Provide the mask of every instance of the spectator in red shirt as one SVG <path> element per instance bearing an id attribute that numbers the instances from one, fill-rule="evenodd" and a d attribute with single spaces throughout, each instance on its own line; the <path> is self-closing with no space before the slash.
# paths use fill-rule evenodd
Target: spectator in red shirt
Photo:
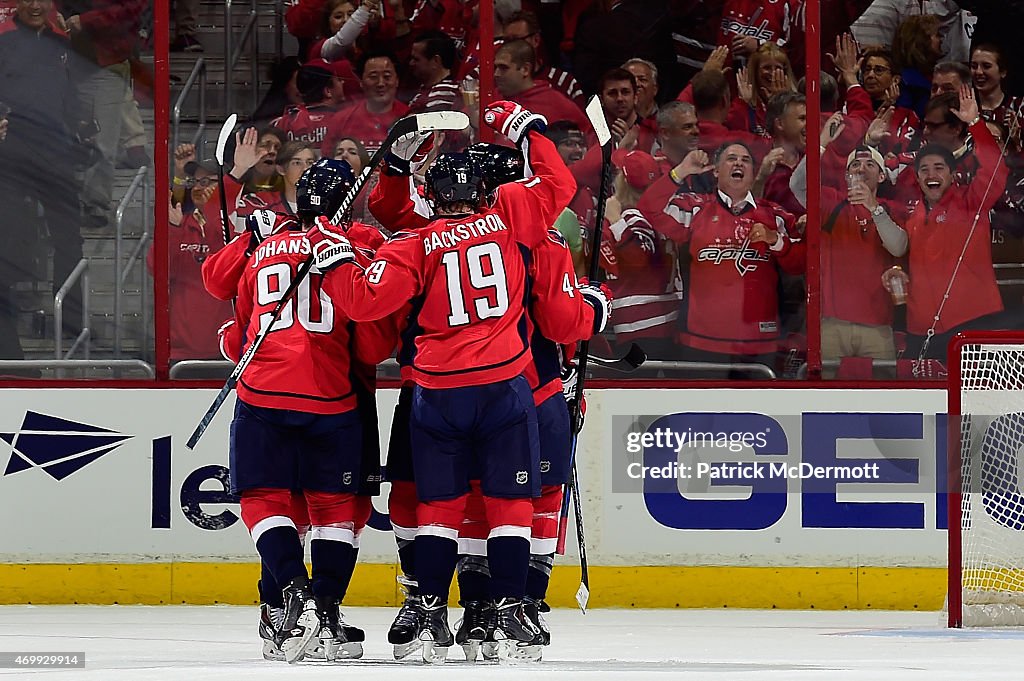
<path id="1" fill-rule="evenodd" d="M 605 73 L 599 82 L 599 94 L 602 108 L 614 141 L 617 147 L 629 150 L 649 150 L 653 148 L 656 130 L 643 126 L 636 109 L 637 99 L 636 81 L 632 73 L 622 68 L 615 68 Z M 596 192 L 600 182 L 601 164 L 601 149 L 595 144 L 572 170 L 578 184 L 586 185 Z"/>
<path id="2" fill-rule="evenodd" d="M 672 226 L 663 233 L 690 253 L 687 277 L 686 330 L 680 336 L 680 342 L 687 347 L 686 358 L 693 361 L 722 363 L 751 362 L 773 366 L 780 336 L 778 267 L 790 274 L 802 274 L 805 268 L 805 247 L 790 240 L 794 217 L 771 202 L 755 198 L 751 192 L 754 180 L 754 159 L 749 149 L 740 143 L 722 145 L 715 157 L 717 189 L 713 194 L 676 194 L 664 211 L 673 217 Z"/>
<path id="3" fill-rule="evenodd" d="M 603 266 L 609 274 L 609 284 L 615 297 L 612 305 L 615 342 L 622 347 L 638 341 L 651 358 L 670 359 L 679 353 L 674 341 L 682 295 L 682 285 L 676 265 L 675 246 L 667 237 L 657 233 L 637 206 L 641 195 L 659 175 L 656 161 L 646 152 L 620 149 L 613 152 L 612 161 L 619 170 L 614 179 L 614 195 L 606 201 L 606 215 L 601 252 Z"/>
<path id="4" fill-rule="evenodd" d="M 806 111 L 806 98 L 800 93 L 784 92 L 774 96 L 768 103 L 766 124 L 772 136 L 773 149 L 764 157 L 755 186 L 763 188 L 762 196 L 798 216 L 805 212 L 803 206 L 793 195 L 789 187 L 791 174 L 805 153 L 807 128 Z"/>
<path id="5" fill-rule="evenodd" d="M 207 162 L 197 163 L 193 162 L 189 200 L 184 205 L 172 199 L 169 207 L 168 252 L 170 341 L 171 345 L 170 362 L 192 359 L 220 359 L 217 329 L 224 319 L 231 316 L 232 310 L 229 303 L 215 299 L 206 292 L 201 275 L 201 267 L 206 258 L 224 247 L 224 234 L 219 209 L 216 205 L 217 181 L 216 166 Z M 152 273 L 154 247 L 150 248 L 146 263 Z"/>
<path id="6" fill-rule="evenodd" d="M 756 157 L 763 157 L 768 145 L 766 139 L 760 135 L 756 135 L 745 130 L 733 130 L 726 127 L 725 122 L 730 109 L 731 97 L 728 82 L 723 72 L 718 70 L 705 70 L 697 74 L 691 82 L 693 99 L 698 121 L 699 137 L 699 147 L 708 154 L 714 153 L 725 142 L 736 140 L 750 146 Z"/>
<path id="7" fill-rule="evenodd" d="M 589 122 L 580 107 L 545 81 L 535 81 L 533 77 L 537 58 L 533 48 L 527 41 L 517 40 L 503 44 L 495 53 L 494 62 L 495 85 L 502 96 L 519 104 L 529 110 L 544 116 L 549 122 L 568 120 L 573 122 L 587 134 L 591 129 Z"/>
<path id="8" fill-rule="evenodd" d="M 372 51 L 366 53 L 358 64 L 357 74 L 360 78 L 364 96 L 364 100 L 339 112 L 329 123 L 327 133 L 321 145 L 321 155 L 331 155 L 338 139 L 344 136 L 350 136 L 360 141 L 371 154 L 376 151 L 386 137 L 388 130 L 397 119 L 407 114 L 408 107 L 396 99 L 398 84 L 397 66 L 394 56 L 385 51 Z"/>
<path id="9" fill-rule="evenodd" d="M 571 73 L 554 66 L 548 66 L 544 64 L 540 24 L 536 14 L 529 11 L 521 11 L 512 15 L 505 24 L 502 31 L 503 41 L 524 40 L 533 47 L 537 60 L 533 76 L 536 81 L 547 81 L 555 89 L 564 94 L 582 108 L 585 104 L 583 92 L 575 77 Z"/>
<path id="10" fill-rule="evenodd" d="M 287 107 L 281 117 L 274 121 L 273 125 L 283 131 L 289 140 L 303 140 L 316 146 L 320 145 L 326 136 L 330 121 L 346 105 L 346 78 L 358 82 L 347 61 L 329 62 L 319 59 L 307 63 L 300 68 L 296 80 L 296 85 L 303 99 L 303 104 Z"/>
<path id="11" fill-rule="evenodd" d="M 955 160 L 947 146 L 929 143 L 916 155 L 915 169 L 923 200 L 915 206 L 905 225 L 909 240 L 909 283 L 905 274 L 899 273 L 908 291 L 907 307 L 908 353 L 914 358 L 921 353 L 929 331 L 935 334 L 927 344 L 926 357 L 941 358 L 945 356 L 946 343 L 953 334 L 965 328 L 1005 328 L 997 317 L 1003 307 L 992 265 L 990 211 L 1001 197 L 1008 173 L 999 148 L 982 119 L 972 88 L 965 86 L 960 93 L 959 107 L 953 113 L 967 126 L 974 141 L 979 168 L 970 182 L 958 184 L 954 181 Z"/>
<path id="12" fill-rule="evenodd" d="M 660 177 L 646 189 L 640 199 L 637 207 L 653 225 L 655 229 L 659 229 L 659 221 L 672 219 L 663 212 L 667 203 L 676 192 L 708 193 L 713 191 L 716 183 L 707 154 L 698 148 L 699 138 L 698 122 L 694 106 L 688 102 L 672 101 L 661 107 L 658 113 L 658 150 L 654 156 L 659 168 Z"/>
<path id="13" fill-rule="evenodd" d="M 846 358 L 868 358 L 893 361 L 896 357 L 893 335 L 893 299 L 882 285 L 881 277 L 907 249 L 907 233 L 893 218 L 903 212 L 901 208 L 878 198 L 878 187 L 885 182 L 884 161 L 878 151 L 862 145 L 848 156 L 847 189 L 844 193 L 826 185 L 821 188 L 821 309 L 822 359 L 841 362 Z M 837 373 L 833 366 L 822 371 L 827 379 Z M 859 280 L 862 285 L 850 285 Z"/>

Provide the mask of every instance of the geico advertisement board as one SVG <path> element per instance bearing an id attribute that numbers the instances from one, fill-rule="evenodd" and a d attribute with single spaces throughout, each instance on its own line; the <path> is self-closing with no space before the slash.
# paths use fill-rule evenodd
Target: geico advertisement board
<path id="1" fill-rule="evenodd" d="M 945 450 L 944 391 L 690 390 L 597 390 L 589 394 L 586 426 L 577 448 L 591 562 L 606 565 L 942 565 L 945 551 Z M 234 400 L 226 403 L 194 452 L 184 443 L 216 392 L 211 390 L 0 389 L 0 471 L 0 511 L 4 516 L 3 562 L 92 562 L 254 560 L 254 549 L 227 488 L 228 430 Z M 376 510 L 362 541 L 361 559 L 372 562 L 394 561 L 394 543 L 387 526 L 385 496 L 375 501 Z M 398 391 L 378 391 L 380 431 L 386 439 Z"/>

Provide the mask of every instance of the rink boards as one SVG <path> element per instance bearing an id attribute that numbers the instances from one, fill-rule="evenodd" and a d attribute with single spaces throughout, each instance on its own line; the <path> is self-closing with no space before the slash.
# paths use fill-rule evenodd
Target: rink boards
<path id="1" fill-rule="evenodd" d="M 589 392 L 586 425 L 578 447 L 594 606 L 939 609 L 945 592 L 945 391 L 936 390 L 691 389 L 613 390 Z M 258 574 L 253 547 L 226 488 L 227 444 L 232 401 L 226 404 L 194 452 L 183 444 L 215 394 L 212 390 L 0 389 L 0 512 L 3 516 L 0 603 L 252 603 Z M 352 605 L 391 605 L 397 601 L 393 542 L 382 497 L 361 543 L 361 563 L 349 596 Z M 569 606 L 580 575 L 571 554 L 556 568 L 551 601 Z M 380 433 L 387 434 L 397 391 L 379 391 Z"/>

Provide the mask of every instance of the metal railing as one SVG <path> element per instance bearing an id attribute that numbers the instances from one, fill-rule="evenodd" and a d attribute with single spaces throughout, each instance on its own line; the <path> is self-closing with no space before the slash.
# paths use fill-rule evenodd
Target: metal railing
<path id="1" fill-rule="evenodd" d="M 256 30 L 258 15 L 257 0 L 251 0 L 249 16 L 240 34 L 237 46 L 234 45 L 234 40 L 232 20 L 233 16 L 233 0 L 225 0 L 224 11 L 224 52 L 225 56 L 224 93 L 225 116 L 229 116 L 234 110 L 234 69 L 240 60 L 243 51 L 248 43 L 250 53 L 252 106 L 250 110 L 255 110 L 259 104 L 260 92 L 259 76 L 258 41 Z"/>
<path id="2" fill-rule="evenodd" d="M 766 365 L 758 363 L 720 363 L 681 361 L 647 360 L 640 369 L 645 372 L 655 371 L 672 372 L 683 372 L 689 374 L 745 374 L 752 378 L 773 379 L 777 378 L 776 373 Z"/>
<path id="3" fill-rule="evenodd" d="M 55 360 L 65 360 L 69 359 L 81 345 L 85 359 L 89 359 L 89 295 L 90 287 L 88 270 L 90 261 L 82 257 L 64 282 L 54 297 L 55 353 Z M 71 289 L 81 278 L 82 298 L 82 320 L 81 328 L 68 352 L 63 354 L 63 309 L 64 301 Z M 62 377 L 62 372 L 58 371 L 58 377 Z"/>
<path id="4" fill-rule="evenodd" d="M 227 379 L 236 363 L 225 360 L 182 360 L 173 364 L 170 369 L 169 378 L 174 379 L 206 379 L 210 380 L 221 379 Z"/>
<path id="5" fill-rule="evenodd" d="M 283 40 L 285 24 L 284 19 L 284 0 L 275 0 L 275 28 L 274 32 L 275 42 L 275 56 L 277 63 L 280 63 L 284 55 Z"/>
<path id="6" fill-rule="evenodd" d="M 122 301 L 125 284 L 135 265 L 142 263 L 142 254 L 151 236 L 150 227 L 151 208 L 149 204 L 148 167 L 144 166 L 137 171 L 120 202 L 116 211 L 114 255 L 115 262 L 114 319 L 114 353 L 116 358 L 120 358 L 122 351 Z M 134 195 L 141 189 L 142 221 L 143 231 L 136 246 L 122 268 L 122 251 L 124 214 Z M 148 319 L 148 289 L 146 277 L 142 277 L 140 288 L 141 315 L 143 320 Z"/>
<path id="7" fill-rule="evenodd" d="M 196 61 L 190 74 L 183 86 L 174 104 L 172 112 L 172 145 L 169 150 L 171 158 L 180 142 L 180 130 L 183 106 L 188 96 L 198 81 L 199 85 L 198 94 L 198 127 L 192 140 L 193 144 L 198 146 L 200 141 L 205 135 L 207 120 L 206 94 L 208 82 L 206 59 L 200 57 Z M 199 158 L 205 157 L 200 153 Z"/>
<path id="8" fill-rule="evenodd" d="M 146 378 L 155 379 L 155 372 L 152 366 L 140 360 L 83 359 L 79 360 L 67 359 L 41 359 L 37 360 L 0 360 L 0 375 L 7 369 L 13 370 L 18 373 L 25 369 L 38 369 L 54 370 L 58 377 L 63 377 L 64 370 L 109 369 L 116 373 L 124 371 L 139 370 Z"/>

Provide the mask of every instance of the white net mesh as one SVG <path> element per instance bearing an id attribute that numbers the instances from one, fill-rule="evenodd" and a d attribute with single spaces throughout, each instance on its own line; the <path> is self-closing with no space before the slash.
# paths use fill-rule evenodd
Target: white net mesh
<path id="1" fill-rule="evenodd" d="M 1024 448 L 1024 343 L 1009 344 L 967 344 L 961 348 L 960 387 L 961 413 L 961 515 L 963 626 L 1024 626 L 1024 502 L 1020 473 Z"/>

